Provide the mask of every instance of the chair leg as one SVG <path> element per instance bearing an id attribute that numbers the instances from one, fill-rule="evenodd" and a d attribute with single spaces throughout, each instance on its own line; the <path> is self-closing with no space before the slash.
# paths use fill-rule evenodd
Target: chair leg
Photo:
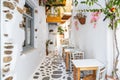
<path id="1" fill-rule="evenodd" d="M 85 76 L 84 71 L 81 71 L 81 78 L 83 78 Z"/>

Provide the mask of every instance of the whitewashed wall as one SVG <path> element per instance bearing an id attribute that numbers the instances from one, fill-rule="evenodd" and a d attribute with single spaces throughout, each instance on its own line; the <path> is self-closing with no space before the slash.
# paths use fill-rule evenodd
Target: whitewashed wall
<path id="1" fill-rule="evenodd" d="M 85 51 L 85 58 L 96 58 L 105 63 L 106 63 L 107 59 L 106 61 L 107 45 L 107 26 L 106 22 L 103 22 L 104 14 L 100 14 L 100 18 L 97 22 L 97 24 L 96 28 L 92 27 L 95 25 L 92 23 L 90 23 L 91 15 L 91 13 L 89 12 L 85 12 L 83 13 L 87 16 L 86 19 L 86 23 L 83 25 L 80 24 L 78 20 L 78 26 L 79 30 L 76 30 L 74 23 L 75 19 L 73 17 L 72 30 L 73 34 L 74 38 L 73 36 L 74 41 L 73 41 L 75 45 L 76 46 Z M 77 5 L 79 6 L 75 7 L 74 8 L 73 16 L 74 16 L 79 12 L 75 10 L 83 9 L 87 9 L 88 7 L 89 6 L 84 6 L 79 4 Z M 95 8 L 100 8 L 98 6 L 96 7 L 96 4 L 95 7 Z"/>
<path id="2" fill-rule="evenodd" d="M 80 48 L 81 49 L 85 51 L 85 58 L 96 58 L 100 60 L 101 61 L 106 63 L 106 59 L 107 47 L 107 33 L 106 29 L 105 25 L 106 26 L 105 22 L 102 21 L 103 18 L 103 17 L 101 16 L 105 16 L 103 14 L 99 15 L 102 17 L 97 23 L 97 24 L 96 28 L 94 28 L 92 23 L 90 23 L 90 13 L 86 13 L 87 17 L 86 19 L 86 23 L 85 25 L 81 25 L 78 20 L 78 24 L 79 30 L 77 31 L 73 23 L 73 27 L 72 29 L 74 33 L 72 34 L 74 34 L 75 46 Z"/>
<path id="3" fill-rule="evenodd" d="M 120 23 L 119 26 L 117 27 L 119 27 L 117 31 L 117 39 L 119 50 L 120 52 L 120 32 L 119 34 L 120 30 Z M 118 73 L 120 79 L 120 55 L 119 57 L 118 68 Z"/>
<path id="4" fill-rule="evenodd" d="M 48 51 L 51 52 L 55 51 L 55 50 L 57 47 L 57 29 L 58 25 L 56 24 L 49 24 L 48 27 L 49 31 L 52 30 L 53 30 L 53 32 L 49 32 L 48 40 L 49 38 L 50 42 L 53 42 L 53 44 L 49 44 L 48 47 Z"/>
<path id="5" fill-rule="evenodd" d="M 115 47 L 115 45 L 113 46 L 114 42 L 113 44 L 113 31 L 110 29 L 108 29 L 107 36 L 107 58 L 108 66 L 108 70 L 107 71 L 108 75 L 111 75 L 112 70 L 113 66 L 112 68 L 113 64 L 113 60 L 114 62 L 113 58 L 115 57 L 113 57 L 116 53 L 115 54 L 115 49 L 113 47 Z M 117 41 L 119 52 L 120 50 L 120 33 L 119 35 L 120 30 L 120 26 L 119 24 L 117 30 L 116 35 Z M 118 59 L 119 60 L 118 63 L 118 67 L 117 65 L 118 71 L 117 72 L 120 79 L 120 55 Z"/>
<path id="6" fill-rule="evenodd" d="M 6 76 L 1 78 L 6 78 L 10 76 L 13 76 L 13 80 L 27 80 L 29 79 L 36 68 L 45 56 L 46 52 L 45 51 L 45 43 L 48 37 L 48 28 L 46 27 L 45 8 L 43 7 L 38 6 L 38 3 L 33 0 L 29 0 L 29 2 L 36 8 L 34 9 L 38 11 L 36 12 L 35 13 L 35 17 L 34 26 L 37 31 L 35 31 L 34 42 L 35 44 L 35 48 L 30 50 L 30 51 L 25 52 L 22 56 L 22 49 L 23 51 L 22 45 L 25 38 L 25 33 L 23 29 L 19 27 L 20 22 L 21 24 L 22 18 L 22 14 L 19 13 L 16 8 L 13 10 L 8 9 L 10 8 L 3 7 L 3 5 L 1 5 L 2 13 L 1 19 L 2 23 L 2 24 L 0 25 L 5 27 L 1 27 L 1 38 L 2 36 L 1 45 L 2 45 L 1 49 L 2 59 L 5 55 L 4 54 L 4 50 L 5 42 L 12 42 L 12 43 L 14 47 L 12 51 L 13 51 L 12 54 L 14 55 L 11 55 L 13 60 L 9 63 L 11 64 L 10 67 L 13 70 L 10 70 L 9 74 L 5 74 L 5 75 Z M 13 17 L 12 19 L 7 21 L 8 22 L 4 21 L 7 20 L 5 16 L 6 16 L 6 13 L 3 12 L 3 10 L 10 10 L 10 12 L 12 12 Z M 16 6 L 20 7 L 22 10 L 25 3 L 25 0 L 19 0 L 19 3 L 17 3 L 15 1 L 11 0 L 10 1 L 11 3 L 15 2 L 16 4 Z M 2 69 L 3 68 L 5 64 L 1 60 L 2 65 Z M 5 38 L 4 34 L 8 34 L 7 38 L 6 36 Z M 3 1 L 8 1 L 6 0 L 2 0 L 1 4 Z M 2 74 L 4 74 L 3 72 Z"/>

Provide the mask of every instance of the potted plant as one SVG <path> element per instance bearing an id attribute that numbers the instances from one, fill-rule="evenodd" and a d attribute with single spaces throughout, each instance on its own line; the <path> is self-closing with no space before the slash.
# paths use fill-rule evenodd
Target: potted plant
<path id="1" fill-rule="evenodd" d="M 62 26 L 59 26 L 58 29 L 57 33 L 58 32 L 60 36 L 60 38 L 62 38 L 64 37 L 64 29 L 63 31 Z"/>
<path id="2" fill-rule="evenodd" d="M 43 6 L 46 5 L 50 5 L 50 6 L 62 4 L 64 1 L 65 0 L 39 0 L 39 4 Z"/>
<path id="3" fill-rule="evenodd" d="M 81 13 L 77 13 L 76 16 L 79 21 L 82 25 L 85 24 L 86 20 L 86 16 Z"/>

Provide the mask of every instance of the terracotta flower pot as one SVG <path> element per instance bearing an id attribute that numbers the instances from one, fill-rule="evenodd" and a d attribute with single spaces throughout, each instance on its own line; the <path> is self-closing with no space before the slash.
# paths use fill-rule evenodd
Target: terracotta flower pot
<path id="1" fill-rule="evenodd" d="M 85 24 L 86 20 L 86 17 L 81 17 L 77 19 L 79 20 L 79 21 L 82 25 Z"/>
<path id="2" fill-rule="evenodd" d="M 64 34 L 60 34 L 59 36 L 60 38 L 64 38 Z"/>

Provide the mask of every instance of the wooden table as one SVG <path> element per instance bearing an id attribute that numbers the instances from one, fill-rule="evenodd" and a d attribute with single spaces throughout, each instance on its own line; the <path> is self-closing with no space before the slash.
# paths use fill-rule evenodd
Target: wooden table
<path id="1" fill-rule="evenodd" d="M 93 70 L 93 74 L 96 76 L 96 80 L 100 77 L 98 76 L 99 74 L 99 68 L 102 66 L 104 66 L 101 62 L 96 59 L 82 59 L 80 60 L 72 60 L 74 67 L 74 80 L 80 80 L 80 75 L 81 77 L 80 72 L 80 71 L 91 70 Z"/>

